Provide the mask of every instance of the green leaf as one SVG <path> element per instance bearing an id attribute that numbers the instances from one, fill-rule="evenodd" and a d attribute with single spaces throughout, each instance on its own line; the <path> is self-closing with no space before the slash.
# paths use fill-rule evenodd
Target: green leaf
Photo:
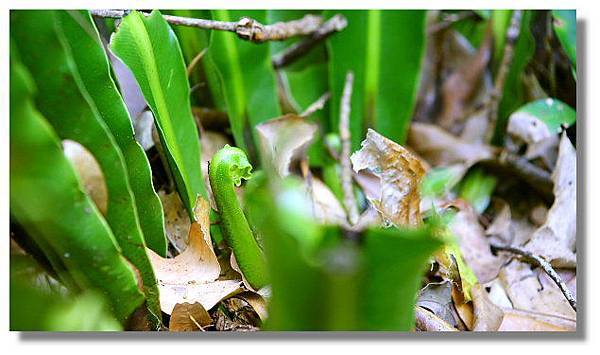
<path id="1" fill-rule="evenodd" d="M 119 321 L 124 322 L 143 302 L 143 295 L 138 289 L 135 275 L 131 266 L 119 252 L 119 248 L 109 227 L 92 201 L 85 193 L 72 166 L 63 154 L 59 138 L 45 119 L 36 109 L 32 101 L 35 85 L 25 67 L 15 60 L 16 54 L 14 48 L 11 52 L 10 110 L 10 214 L 42 248 L 56 271 L 66 270 L 67 274 L 58 274 L 74 291 L 92 289 L 100 291 L 110 303 L 113 313 Z M 31 312 L 36 303 L 28 304 L 27 311 Z M 26 16 L 16 16 L 21 20 Z M 19 25 L 26 25 L 20 21 Z"/>
<path id="2" fill-rule="evenodd" d="M 331 127 L 337 131 L 339 124 L 340 104 L 346 73 L 350 70 L 354 72 L 354 83 L 351 106 L 350 129 L 352 137 L 353 149 L 358 149 L 368 126 L 400 144 L 404 142 L 413 113 L 420 77 L 421 65 L 425 50 L 425 11 L 363 10 L 334 11 L 343 14 L 348 19 L 348 25 L 343 31 L 332 36 L 328 41 L 330 67 L 329 72 L 331 95 Z"/>
<path id="3" fill-rule="evenodd" d="M 88 93 L 102 119 L 111 131 L 117 143 L 123 154 L 127 168 L 131 189 L 134 195 L 140 224 L 147 246 L 162 256 L 166 256 L 167 243 L 165 238 L 163 209 L 160 200 L 153 187 L 150 165 L 144 151 L 134 138 L 134 133 L 129 114 L 121 96 L 110 74 L 110 66 L 99 36 L 88 11 L 58 11 L 58 15 L 60 35 L 81 79 L 81 83 Z"/>
<path id="4" fill-rule="evenodd" d="M 438 197 L 450 191 L 460 180 L 460 173 L 459 169 L 454 169 L 450 167 L 438 167 L 430 170 L 424 178 L 421 184 L 421 195 L 428 197 Z"/>
<path id="5" fill-rule="evenodd" d="M 490 203 L 491 196 L 496 186 L 497 180 L 495 176 L 488 174 L 481 168 L 473 168 L 465 177 L 461 183 L 459 194 L 461 198 L 469 202 L 479 214 L 483 213 Z"/>
<path id="6" fill-rule="evenodd" d="M 530 27 L 532 15 L 532 11 L 524 10 L 522 15 L 521 30 L 514 48 L 514 55 L 504 86 L 501 100 L 499 104 L 497 122 L 493 139 L 493 144 L 502 144 L 504 134 L 508 120 L 509 115 L 525 102 L 526 98 L 522 79 L 525 69 L 535 50 L 535 42 Z M 504 37 L 507 37 L 505 32 Z"/>
<path id="7" fill-rule="evenodd" d="M 559 40 L 574 67 L 576 67 L 577 55 L 577 51 L 576 47 L 577 43 L 576 32 L 576 10 L 552 10 L 552 15 L 554 19 L 553 24 L 554 29 Z"/>
<path id="8" fill-rule="evenodd" d="M 156 279 L 145 249 L 145 245 L 138 219 L 134 196 L 130 187 L 127 169 L 123 155 L 114 137 L 103 120 L 95 101 L 91 99 L 69 52 L 62 44 L 57 33 L 56 11 L 13 11 L 11 15 L 11 34 L 24 64 L 28 68 L 36 82 L 39 91 L 35 98 L 36 105 L 40 111 L 48 120 L 61 138 L 77 141 L 90 151 L 100 166 L 105 178 L 108 194 L 108 208 L 106 218 L 125 256 L 140 272 L 149 309 L 156 316 L 154 321 L 160 322 L 160 312 Z"/>
<path id="9" fill-rule="evenodd" d="M 523 114 L 535 117 L 546 124 L 550 132 L 560 133 L 565 128 L 569 127 L 576 122 L 576 111 L 567 104 L 557 99 L 549 98 L 544 98 L 528 103 L 521 107 L 511 115 Z"/>
<path id="10" fill-rule="evenodd" d="M 111 49 L 129 68 L 133 73 L 149 106 L 154 114 L 156 127 L 170 167 L 174 175 L 177 188 L 191 219 L 194 218 L 193 208 L 198 194 L 206 195 L 200 164 L 200 148 L 197 128 L 191 112 L 189 89 L 183 57 L 176 36 L 159 11 L 154 10 L 147 18 L 136 10 L 123 19 L 118 30 L 111 40 Z"/>
<path id="11" fill-rule="evenodd" d="M 238 39 L 235 34 L 224 31 L 212 31 L 210 41 L 210 45 L 207 55 L 214 64 L 214 68 L 217 72 L 220 80 L 220 89 L 225 107 L 219 107 L 228 113 L 232 130 L 236 145 L 246 151 L 250 157 L 254 157 L 254 141 L 258 141 L 253 128 L 258 124 L 281 115 L 277 94 L 277 86 L 274 71 L 272 67 L 269 47 L 268 43 L 257 44 Z M 265 24 L 266 10 L 212 10 L 212 19 L 223 21 L 236 21 L 245 15 Z M 220 94 L 212 87 L 213 97 Z"/>

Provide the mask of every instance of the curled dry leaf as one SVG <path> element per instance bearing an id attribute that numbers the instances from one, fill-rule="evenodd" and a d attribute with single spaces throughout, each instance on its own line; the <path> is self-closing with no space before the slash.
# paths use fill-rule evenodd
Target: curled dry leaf
<path id="1" fill-rule="evenodd" d="M 140 113 L 137 117 L 133 118 L 133 125 L 135 134 L 135 138 L 142 147 L 146 151 L 155 146 L 153 132 L 155 131 L 154 118 L 153 114 L 149 109 Z"/>
<path id="2" fill-rule="evenodd" d="M 442 319 L 437 316 L 431 312 L 421 307 L 417 306 L 415 308 L 416 327 L 418 330 L 434 332 L 450 332 L 457 331 L 457 329 L 453 327 Z"/>
<path id="3" fill-rule="evenodd" d="M 556 166 L 552 176 L 554 187 L 555 200 L 547 215 L 546 222 L 534 232 L 529 241 L 524 248 L 532 253 L 545 257 L 554 267 L 571 268 L 576 268 L 576 256 L 575 252 L 576 242 L 576 217 L 577 209 L 576 192 L 577 178 L 576 174 L 577 166 L 575 150 L 566 134 L 563 134 L 560 144 L 559 153 Z"/>
<path id="4" fill-rule="evenodd" d="M 77 142 L 70 140 L 63 140 L 63 151 L 65 155 L 74 167 L 78 174 L 80 180 L 85 192 L 89 195 L 102 214 L 106 216 L 108 205 L 108 194 L 105 180 L 100 166 L 94 157 L 87 149 Z"/>
<path id="5" fill-rule="evenodd" d="M 190 230 L 191 224 L 188 214 L 177 192 L 167 193 L 161 190 L 158 194 L 163 206 L 165 221 L 165 230 L 167 238 L 173 247 L 180 253 L 186 249 L 188 244 L 188 234 Z"/>
<path id="6" fill-rule="evenodd" d="M 419 190 L 421 182 L 425 174 L 425 169 L 421 161 L 406 149 L 400 145 L 386 138 L 370 128 L 366 138 L 361 144 L 361 149 L 350 157 L 355 173 L 366 169 L 380 179 L 380 186 L 377 198 L 369 198 L 370 202 L 381 215 L 386 223 L 391 223 L 397 226 L 410 225 L 417 225 L 421 224 L 420 203 L 420 195 Z"/>
<path id="7" fill-rule="evenodd" d="M 417 305 L 430 311 L 438 317 L 454 327 L 457 324 L 452 311 L 452 285 L 450 281 L 444 281 L 440 283 L 428 283 L 420 292 L 417 301 Z"/>
<path id="8" fill-rule="evenodd" d="M 474 320 L 473 331 L 496 331 L 499 329 L 504 317 L 504 311 L 491 301 L 488 294 L 481 284 L 477 284 L 472 288 L 472 292 L 474 316 Z"/>
<path id="9" fill-rule="evenodd" d="M 279 118 L 267 121 L 256 126 L 256 129 L 260 138 L 262 155 L 266 161 L 270 162 L 277 173 L 282 177 L 289 175 L 292 162 L 303 155 L 317 132 L 317 125 L 309 121 L 305 118 L 292 114 L 288 114 Z"/>
<path id="10" fill-rule="evenodd" d="M 246 291 L 242 293 L 234 296 L 243 300 L 250 305 L 260 318 L 263 323 L 268 317 L 267 306 L 267 302 L 265 298 L 259 293 L 254 292 L 250 291 Z"/>
<path id="11" fill-rule="evenodd" d="M 212 318 L 203 306 L 199 303 L 180 303 L 176 304 L 171 314 L 169 325 L 169 330 L 175 332 L 198 331 L 203 331 L 205 327 L 212 323 Z"/>
<path id="12" fill-rule="evenodd" d="M 429 163 L 434 166 L 449 166 L 455 164 L 463 164 L 465 171 L 472 165 L 481 160 L 492 158 L 495 154 L 495 150 L 491 146 L 480 143 L 473 143 L 465 141 L 453 135 L 436 125 L 415 122 L 411 124 L 407 142 L 412 149 Z"/>
<path id="13" fill-rule="evenodd" d="M 318 179 L 312 179 L 312 189 L 314 212 L 316 219 L 323 224 L 327 224 L 347 226 L 348 225 L 346 216 L 346 212 L 337 198 L 329 188 L 323 182 Z"/>
<path id="14" fill-rule="evenodd" d="M 147 248 L 147 252 L 154 269 L 159 284 L 161 308 L 164 313 L 171 314 L 176 304 L 185 302 L 192 303 L 198 302 L 206 309 L 210 309 L 223 298 L 241 291 L 239 280 L 218 280 L 220 273 L 220 267 L 212 246 L 209 230 L 210 226 L 209 214 L 210 207 L 207 201 L 199 195 L 194 210 L 196 221 L 191 224 L 188 239 L 189 243 L 184 252 L 171 259 L 163 258 Z"/>
<path id="15" fill-rule="evenodd" d="M 558 146 L 559 140 L 556 132 L 551 132 L 548 126 L 540 119 L 524 111 L 517 111 L 510 116 L 507 128 L 507 133 L 511 135 L 515 140 L 523 142 L 527 145 L 527 150 L 524 157 L 530 160 L 540 157 L 548 167 L 554 166 L 556 159 L 556 151 Z"/>

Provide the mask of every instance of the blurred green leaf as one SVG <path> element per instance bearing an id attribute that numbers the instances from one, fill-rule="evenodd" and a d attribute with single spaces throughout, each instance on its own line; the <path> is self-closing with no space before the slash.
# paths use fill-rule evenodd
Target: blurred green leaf
<path id="1" fill-rule="evenodd" d="M 200 166 L 200 147 L 197 129 L 191 111 L 188 82 L 182 54 L 176 36 L 159 11 L 155 10 L 147 18 L 136 10 L 123 19 L 118 30 L 111 40 L 111 49 L 132 71 L 155 117 L 155 123 L 180 195 L 191 219 L 194 219 L 193 208 L 198 194 L 206 196 L 206 192 Z"/>
<path id="2" fill-rule="evenodd" d="M 576 25 L 576 10 L 552 10 L 552 15 L 554 19 L 553 24 L 554 29 L 559 40 L 574 67 L 576 67 L 577 57 L 577 51 L 576 44 L 577 46 Z"/>
<path id="3" fill-rule="evenodd" d="M 348 19 L 348 26 L 341 32 L 328 39 L 331 100 L 330 120 L 332 129 L 337 130 L 339 125 L 340 104 L 346 73 L 350 70 L 354 72 L 354 83 L 351 106 L 350 128 L 354 150 L 359 148 L 367 127 L 371 127 L 385 136 L 400 144 L 404 143 L 415 104 L 420 77 L 421 65 L 425 51 L 425 11 L 363 10 L 334 11 L 342 14 Z M 333 15 L 333 11 L 326 11 L 328 15 Z"/>
<path id="4" fill-rule="evenodd" d="M 255 157 L 253 138 L 256 134 L 252 128 L 262 122 L 280 116 L 281 112 L 278 101 L 275 75 L 272 67 L 269 47 L 268 43 L 257 44 L 238 39 L 235 34 L 224 31 L 212 31 L 210 41 L 210 45 L 207 55 L 212 62 L 220 80 L 220 87 L 223 100 L 215 100 L 224 103 L 225 107 L 218 107 L 228 113 L 232 131 L 236 145 L 246 151 L 251 157 Z M 212 19 L 223 21 L 236 21 L 245 16 L 250 17 L 262 23 L 266 21 L 266 10 L 212 10 Z M 219 95 L 212 86 L 213 97 Z"/>
<path id="5" fill-rule="evenodd" d="M 10 139 L 10 213 L 43 250 L 56 271 L 66 270 L 68 274 L 60 273 L 60 278 L 74 291 L 92 289 L 100 291 L 109 301 L 115 316 L 123 323 L 134 310 L 140 306 L 145 298 L 138 289 L 135 274 L 129 263 L 119 252 L 119 248 L 108 226 L 91 200 L 83 191 L 73 167 L 63 154 L 59 138 L 45 119 L 36 109 L 32 101 L 32 96 L 35 92 L 34 84 L 26 68 L 14 59 L 17 55 L 14 48 L 11 52 Z M 32 307 L 42 305 L 33 301 L 26 310 L 33 315 Z M 18 15 L 19 20 L 24 20 L 24 16 Z M 15 289 L 11 286 L 11 292 L 19 292 Z M 21 321 L 15 315 L 15 321 Z M 11 298 L 20 301 L 25 299 Z"/>
<path id="6" fill-rule="evenodd" d="M 80 77 L 82 86 L 84 87 L 102 119 L 111 131 L 122 152 L 127 168 L 131 189 L 134 195 L 140 224 L 147 246 L 162 256 L 166 256 L 167 243 L 165 236 L 163 211 L 161 203 L 153 187 L 150 165 L 144 151 L 134 138 L 134 133 L 130 118 L 124 103 L 111 77 L 109 63 L 96 28 L 90 15 L 87 11 L 57 11 L 59 32 Z"/>
<path id="7" fill-rule="evenodd" d="M 125 256 L 140 271 L 149 308 L 159 322 L 160 311 L 158 297 L 158 290 L 153 270 L 146 253 L 144 241 L 138 219 L 134 196 L 131 190 L 124 157 L 114 137 L 103 120 L 95 101 L 90 96 L 82 82 L 78 69 L 68 51 L 62 46 L 57 30 L 56 11 L 11 11 L 11 34 L 24 64 L 29 70 L 37 85 L 38 93 L 35 97 L 36 106 L 53 127 L 61 138 L 77 141 L 93 154 L 101 168 L 106 181 L 108 193 L 108 208 L 106 219 Z M 57 214 L 47 223 L 59 223 L 63 218 Z M 57 210 L 63 213 L 68 213 L 67 208 Z M 68 252 L 72 254 L 81 252 L 75 249 Z"/>
<path id="8" fill-rule="evenodd" d="M 502 97 L 498 109 L 498 117 L 493 140 L 494 144 L 501 144 L 502 142 L 509 115 L 513 112 L 520 106 L 524 104 L 526 99 L 525 94 L 525 90 L 522 79 L 525 69 L 535 50 L 535 42 L 530 27 L 532 15 L 532 11 L 527 10 L 523 10 L 520 33 L 514 47 L 514 56 L 504 85 Z M 505 31 L 504 38 L 507 36 Z M 501 57 L 497 60 L 501 61 Z"/>
<path id="9" fill-rule="evenodd" d="M 491 196 L 496 186 L 497 180 L 495 176 L 488 174 L 481 168 L 476 167 L 470 170 L 468 174 L 463 179 L 459 190 L 459 196 L 470 203 L 479 214 L 483 213 L 490 203 Z"/>
<path id="10" fill-rule="evenodd" d="M 451 167 L 438 167 L 430 170 L 424 178 L 421 184 L 421 195 L 428 197 L 438 197 L 450 191 L 459 181 L 460 177 L 459 173 L 460 173 L 459 169 L 454 169 Z"/>
<path id="11" fill-rule="evenodd" d="M 558 99 L 546 98 L 527 103 L 511 114 L 513 115 L 520 114 L 524 114 L 535 117 L 546 124 L 550 132 L 560 133 L 562 129 L 567 128 L 576 122 L 576 111 L 568 105 Z"/>

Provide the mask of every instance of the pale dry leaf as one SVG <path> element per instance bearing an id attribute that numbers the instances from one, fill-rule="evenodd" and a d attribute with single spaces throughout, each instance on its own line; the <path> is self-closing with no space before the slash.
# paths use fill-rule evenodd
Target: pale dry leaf
<path id="1" fill-rule="evenodd" d="M 489 290 L 488 295 L 489 300 L 499 307 L 503 309 L 512 309 L 513 307 L 511 302 L 504 288 L 500 279 L 497 278 L 485 284 L 486 290 Z"/>
<path id="2" fill-rule="evenodd" d="M 420 292 L 417 301 L 417 305 L 430 311 L 438 317 L 454 327 L 456 325 L 456 321 L 453 315 L 452 308 L 452 285 L 450 281 L 445 281 L 438 283 L 428 283 Z"/>
<path id="3" fill-rule="evenodd" d="M 187 248 L 188 242 L 188 235 L 190 230 L 191 224 L 189 216 L 177 192 L 166 193 L 165 191 L 161 190 L 158 194 L 163 207 L 165 222 L 165 232 L 168 240 L 179 253 L 183 252 Z"/>
<path id="4" fill-rule="evenodd" d="M 153 113 L 149 110 L 147 110 L 142 112 L 137 116 L 133 119 L 133 124 L 135 135 L 135 139 L 142 147 L 146 151 L 150 149 L 155 145 L 153 135 L 153 131 L 155 130 L 154 119 Z"/>
<path id="5" fill-rule="evenodd" d="M 542 158 L 547 167 L 553 167 L 556 161 L 557 155 L 556 153 L 559 142 L 558 137 L 555 132 L 551 132 L 548 126 L 538 118 L 524 111 L 517 111 L 510 116 L 507 128 L 507 133 L 511 135 L 516 141 L 522 142 L 527 145 L 527 150 L 525 154 L 525 158 L 529 159 Z"/>
<path id="6" fill-rule="evenodd" d="M 525 249 L 534 254 L 540 255 L 550 261 L 553 266 L 565 268 L 576 268 L 576 223 L 577 203 L 576 198 L 577 178 L 576 173 L 577 167 L 576 152 L 567 136 L 564 133 L 561 139 L 558 159 L 552 178 L 554 185 L 555 200 L 547 215 L 546 222 L 531 235 L 531 240 L 525 245 Z"/>
<path id="7" fill-rule="evenodd" d="M 517 260 L 512 260 L 499 272 L 499 278 L 514 308 L 520 310 L 529 311 L 563 317 L 575 320 L 576 314 L 563 294 L 555 283 L 548 277 L 544 271 L 539 268 L 532 269 L 530 265 Z"/>
<path id="8" fill-rule="evenodd" d="M 449 226 L 453 234 L 458 240 L 461 252 L 467 265 L 472 269 L 480 283 L 485 283 L 496 278 L 501 267 L 504 259 L 493 255 L 490 248 L 490 243 L 483 228 L 479 223 L 476 212 L 469 204 L 463 203 L 459 211 L 450 222 Z"/>
<path id="9" fill-rule="evenodd" d="M 381 214 L 386 223 L 391 223 L 397 226 L 410 225 L 417 225 L 421 224 L 420 203 L 420 194 L 419 190 L 421 182 L 425 174 L 425 169 L 421 161 L 405 148 L 381 135 L 369 128 L 366 138 L 361 144 L 361 149 L 350 157 L 355 173 L 366 169 L 380 179 L 380 188 L 377 198 L 368 198 L 371 203 Z"/>
<path id="10" fill-rule="evenodd" d="M 472 287 L 472 292 L 474 315 L 474 322 L 473 331 L 496 331 L 499 329 L 504 317 L 504 311 L 490 300 L 489 295 L 481 284 L 478 284 Z"/>
<path id="11" fill-rule="evenodd" d="M 203 331 L 205 327 L 212 323 L 212 318 L 203 306 L 199 303 L 179 303 L 181 304 L 176 304 L 171 314 L 169 325 L 169 330 L 175 332 L 198 331 Z"/>
<path id="12" fill-rule="evenodd" d="M 307 120 L 307 119 L 294 114 L 288 114 L 281 117 L 267 121 L 256 126 L 256 129 L 260 138 L 260 144 L 262 155 L 272 166 L 281 177 L 289 176 L 290 172 L 290 168 L 293 161 L 304 155 L 306 150 L 314 138 L 318 128 L 316 124 Z"/>
<path id="13" fill-rule="evenodd" d="M 62 144 L 64 153 L 75 169 L 77 173 L 84 190 L 90 197 L 102 214 L 106 216 L 108 205 L 108 193 L 104 176 L 99 164 L 91 153 L 83 146 L 77 142 L 70 140 L 63 140 Z"/>
<path id="14" fill-rule="evenodd" d="M 453 327 L 442 319 L 437 316 L 431 312 L 421 307 L 417 306 L 416 305 L 415 310 L 416 326 L 418 330 L 433 332 L 453 332 L 458 330 Z"/>
<path id="15" fill-rule="evenodd" d="M 196 222 L 191 224 L 189 232 L 189 244 L 185 251 L 171 259 L 161 257 L 149 249 L 147 251 L 155 273 L 159 287 L 161 308 L 165 313 L 170 314 L 177 303 L 192 303 L 199 302 L 206 309 L 212 308 L 218 301 L 240 290 L 240 280 L 226 280 L 216 281 L 220 274 L 220 266 L 213 249 L 210 237 L 210 221 L 209 217 L 210 207 L 207 201 L 199 195 L 194 210 Z"/>
<path id="16" fill-rule="evenodd" d="M 329 188 L 328 186 L 318 179 L 314 178 L 312 180 L 312 197 L 314 213 L 317 220 L 322 224 L 326 224 L 346 226 L 348 225 L 346 214 L 346 212 L 337 198 Z"/>
<path id="17" fill-rule="evenodd" d="M 465 141 L 451 134 L 438 126 L 430 124 L 414 122 L 410 127 L 407 143 L 420 156 L 433 166 L 449 166 L 455 164 L 463 164 L 466 170 L 475 163 L 482 160 L 494 158 L 495 153 L 495 149 L 488 145 L 481 143 Z"/>
<path id="18" fill-rule="evenodd" d="M 499 331 L 525 331 L 529 332 L 534 331 L 576 331 L 576 322 L 571 319 L 543 314 L 512 309 L 513 310 L 505 310 L 505 314 L 501 325 L 500 326 Z"/>
<path id="19" fill-rule="evenodd" d="M 263 323 L 267 319 L 268 315 L 267 308 L 267 301 L 260 293 L 249 291 L 247 291 L 234 296 L 238 298 L 242 299 L 249 304 L 258 315 Z"/>

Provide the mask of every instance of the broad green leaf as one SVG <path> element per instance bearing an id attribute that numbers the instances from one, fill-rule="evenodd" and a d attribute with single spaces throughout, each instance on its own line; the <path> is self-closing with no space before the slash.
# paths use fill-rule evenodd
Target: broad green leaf
<path id="1" fill-rule="evenodd" d="M 559 40 L 566 53 L 570 59 L 574 67 L 576 67 L 577 55 L 576 20 L 576 10 L 552 10 L 552 15 L 554 19 L 553 24 L 554 29 Z"/>
<path id="2" fill-rule="evenodd" d="M 127 169 L 124 157 L 113 135 L 103 119 L 96 104 L 87 91 L 71 55 L 61 42 L 58 35 L 55 11 L 13 11 L 11 15 L 11 34 L 24 64 L 29 70 L 37 85 L 38 93 L 35 97 L 36 106 L 53 127 L 61 138 L 79 142 L 91 153 L 99 164 L 105 178 L 108 194 L 108 207 L 106 219 L 126 258 L 135 265 L 141 274 L 149 308 L 159 321 L 160 311 L 158 300 L 158 290 L 153 270 L 146 253 L 145 244 L 138 219 L 134 196 L 130 187 Z"/>
<path id="3" fill-rule="evenodd" d="M 161 203 L 152 185 L 152 176 L 149 163 L 144 151 L 135 139 L 130 117 L 123 101 L 110 74 L 109 62 L 91 17 L 87 11 L 58 11 L 58 15 L 60 35 L 81 79 L 81 83 L 88 93 L 103 121 L 111 131 L 117 143 L 123 154 L 127 168 L 131 189 L 134 195 L 140 224 L 147 246 L 162 256 L 166 256 L 167 243 L 165 237 L 163 212 Z"/>
<path id="4" fill-rule="evenodd" d="M 278 101 L 275 75 L 272 67 L 269 47 L 268 43 L 257 44 L 238 39 L 235 34 L 224 31 L 211 31 L 210 45 L 207 55 L 213 63 L 218 74 L 223 100 L 215 100 L 215 102 L 223 102 L 226 107 L 219 107 L 228 113 L 232 131 L 236 145 L 246 151 L 250 157 L 254 157 L 254 147 L 253 138 L 256 142 L 256 133 L 253 128 L 258 124 L 267 120 L 280 116 L 281 112 Z M 266 10 L 214 10 L 211 11 L 213 20 L 228 21 L 237 21 L 245 15 L 265 24 Z M 213 87 L 213 97 L 219 94 Z"/>
<path id="5" fill-rule="evenodd" d="M 332 93 L 330 119 L 332 129 L 337 130 L 339 125 L 340 102 L 347 72 L 354 71 L 354 82 L 351 106 L 350 128 L 354 150 L 358 149 L 368 126 L 400 144 L 404 142 L 413 113 L 420 76 L 421 65 L 425 50 L 425 11 L 363 10 L 334 11 L 343 14 L 348 19 L 348 26 L 341 32 L 328 39 L 330 88 Z"/>
<path id="6" fill-rule="evenodd" d="M 569 127 L 576 122 L 576 111 L 568 105 L 558 99 L 548 98 L 540 99 L 526 104 L 514 112 L 510 115 L 523 114 L 535 117 L 546 124 L 550 132 L 560 133 L 565 128 Z"/>
<path id="7" fill-rule="evenodd" d="M 192 115 L 189 94 L 189 86 L 182 54 L 176 36 L 159 11 L 154 10 L 147 18 L 136 10 L 123 19 L 116 33 L 111 40 L 111 49 L 132 71 L 155 118 L 155 123 L 180 195 L 190 217 L 194 218 L 193 208 L 197 195 L 206 195 L 204 183 L 201 175 L 199 138 L 196 125 Z"/>
<path id="8" fill-rule="evenodd" d="M 144 301 L 142 293 L 138 289 L 134 270 L 122 255 L 109 227 L 94 204 L 85 193 L 72 166 L 63 154 L 59 138 L 45 119 L 35 108 L 32 99 L 35 90 L 33 81 L 25 67 L 15 60 L 16 52 L 11 50 L 10 137 L 10 207 L 11 215 L 43 249 L 56 271 L 65 270 L 68 274 L 60 280 L 71 280 L 67 285 L 74 291 L 92 289 L 101 292 L 109 302 L 115 317 L 123 323 Z M 35 302 L 27 307 L 35 307 Z M 25 16 L 18 15 L 21 21 Z"/>
<path id="9" fill-rule="evenodd" d="M 488 174 L 481 168 L 474 168 L 464 177 L 459 190 L 459 196 L 470 203 L 479 214 L 483 213 L 490 203 L 491 196 L 496 186 L 497 180 L 495 176 Z"/>
<path id="10" fill-rule="evenodd" d="M 514 48 L 514 55 L 504 86 L 501 100 L 499 104 L 497 123 L 493 140 L 494 144 L 501 144 L 508 120 L 509 115 L 520 106 L 525 103 L 525 91 L 522 80 L 525 69 L 535 50 L 535 42 L 530 27 L 532 15 L 532 11 L 524 10 L 522 15 L 521 30 Z"/>
<path id="11" fill-rule="evenodd" d="M 428 197 L 438 197 L 450 191 L 460 180 L 460 169 L 454 169 L 451 167 L 438 167 L 430 170 L 424 178 L 421 184 L 421 195 Z"/>
<path id="12" fill-rule="evenodd" d="M 494 70 L 496 71 L 499 64 L 501 62 L 506 40 L 506 34 L 511 20 L 512 10 L 492 10 L 491 12 L 490 21 L 492 21 L 492 28 L 494 40 L 494 51 L 493 55 L 494 65 Z"/>

